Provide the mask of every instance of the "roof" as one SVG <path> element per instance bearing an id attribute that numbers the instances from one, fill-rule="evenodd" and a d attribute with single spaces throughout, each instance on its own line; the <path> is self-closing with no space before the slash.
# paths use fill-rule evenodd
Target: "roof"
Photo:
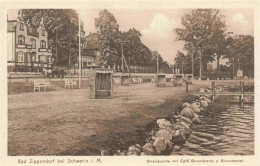
<path id="1" fill-rule="evenodd" d="M 27 33 L 28 35 L 38 37 L 37 28 L 31 26 L 27 28 Z M 32 31 L 30 32 L 29 28 L 30 29 L 31 27 Z"/>
<path id="2" fill-rule="evenodd" d="M 15 32 L 15 28 L 16 20 L 11 20 L 13 21 L 8 21 L 7 24 L 7 32 Z"/>
<path id="3" fill-rule="evenodd" d="M 96 56 L 93 50 L 88 50 L 84 49 L 86 50 L 83 49 L 81 53 L 82 56 L 85 56 L 96 57 Z"/>
<path id="4" fill-rule="evenodd" d="M 97 42 L 87 42 L 84 48 L 82 49 L 85 50 L 83 49 L 88 50 L 93 50 L 100 49 L 101 48 L 101 44 Z"/>

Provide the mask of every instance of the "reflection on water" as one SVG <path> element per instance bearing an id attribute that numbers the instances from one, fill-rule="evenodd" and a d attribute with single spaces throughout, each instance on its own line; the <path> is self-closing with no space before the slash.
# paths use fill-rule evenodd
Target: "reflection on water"
<path id="1" fill-rule="evenodd" d="M 254 155 L 254 108 L 253 104 L 245 104 L 243 109 L 240 108 L 239 104 L 229 104 L 228 109 L 224 109 L 219 107 L 213 107 L 213 109 L 206 112 L 200 116 L 202 123 L 198 125 L 192 125 L 192 133 L 187 141 L 183 146 L 181 150 L 177 152 L 172 152 L 172 155 L 236 155 Z"/>

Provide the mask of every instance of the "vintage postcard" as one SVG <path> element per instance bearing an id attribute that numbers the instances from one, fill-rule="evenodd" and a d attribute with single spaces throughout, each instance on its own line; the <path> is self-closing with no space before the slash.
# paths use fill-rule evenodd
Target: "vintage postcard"
<path id="1" fill-rule="evenodd" d="M 213 2 L 187 1 L 100 1 L 58 2 L 46 1 L 1 2 L 1 66 L 2 84 L 1 135 L 1 165 L 50 165 L 197 165 L 249 165 L 256 166 L 260 164 L 259 153 L 259 114 L 258 110 L 259 92 L 259 43 L 260 32 L 259 19 L 259 1 L 217 1 Z"/>

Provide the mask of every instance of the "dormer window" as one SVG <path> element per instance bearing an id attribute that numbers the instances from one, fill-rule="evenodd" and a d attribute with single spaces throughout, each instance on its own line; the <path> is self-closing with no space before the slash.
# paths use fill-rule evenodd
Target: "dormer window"
<path id="1" fill-rule="evenodd" d="M 40 31 L 42 32 L 42 36 L 45 36 L 45 30 Z"/>
<path id="2" fill-rule="evenodd" d="M 46 41 L 42 40 L 40 42 L 40 48 L 46 48 Z"/>
<path id="3" fill-rule="evenodd" d="M 24 31 L 24 24 L 20 22 L 20 30 L 23 31 Z"/>

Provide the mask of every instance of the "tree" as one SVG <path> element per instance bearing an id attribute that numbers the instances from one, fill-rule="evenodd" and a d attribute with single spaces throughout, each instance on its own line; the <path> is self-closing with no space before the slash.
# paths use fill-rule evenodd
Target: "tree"
<path id="1" fill-rule="evenodd" d="M 78 18 L 79 20 L 78 14 L 75 10 L 71 9 L 23 9 L 24 19 L 30 21 L 31 25 L 36 26 L 40 25 L 40 21 L 43 17 L 44 24 L 48 33 L 48 42 L 53 51 L 53 55 L 55 55 L 55 61 L 56 65 L 68 65 L 71 60 L 76 61 L 76 57 L 78 54 Z M 81 24 L 81 30 L 82 36 L 81 40 L 83 41 L 84 35 L 85 35 L 83 22 Z"/>
<path id="2" fill-rule="evenodd" d="M 231 64 L 236 72 L 239 68 L 243 70 L 244 74 L 250 77 L 254 77 L 254 37 L 253 37 L 249 35 L 236 35 L 238 36 L 229 37 L 228 40 L 228 53 L 226 57 L 227 58 L 229 59 L 229 64 Z"/>
<path id="3" fill-rule="evenodd" d="M 112 13 L 105 9 L 100 11 L 99 16 L 99 17 L 95 19 L 95 26 L 98 30 L 99 34 L 99 41 L 101 44 L 101 53 L 102 51 L 101 58 L 101 65 L 105 65 L 105 66 L 109 65 L 113 65 L 114 63 L 118 63 L 120 59 L 119 57 L 120 41 L 121 43 L 120 37 L 119 26 L 115 18 Z"/>
<path id="4" fill-rule="evenodd" d="M 200 55 L 204 69 L 208 62 L 212 62 L 216 55 L 219 62 L 220 57 L 225 53 L 223 53 L 225 46 L 225 42 L 226 32 L 227 28 L 225 22 L 225 16 L 221 13 L 219 9 L 197 9 L 191 11 L 191 13 L 186 14 L 182 17 L 181 21 L 184 28 L 178 28 L 174 30 L 177 35 L 176 40 L 181 40 L 185 42 L 184 48 L 189 54 L 193 54 L 197 56 Z M 198 57 L 193 57 L 196 58 Z"/>
<path id="5" fill-rule="evenodd" d="M 181 69 L 182 73 L 191 73 L 191 65 L 192 67 L 191 62 L 192 64 L 191 60 L 191 56 L 190 55 L 186 55 L 180 51 L 178 49 L 176 56 L 174 60 L 176 65 L 178 65 Z"/>

